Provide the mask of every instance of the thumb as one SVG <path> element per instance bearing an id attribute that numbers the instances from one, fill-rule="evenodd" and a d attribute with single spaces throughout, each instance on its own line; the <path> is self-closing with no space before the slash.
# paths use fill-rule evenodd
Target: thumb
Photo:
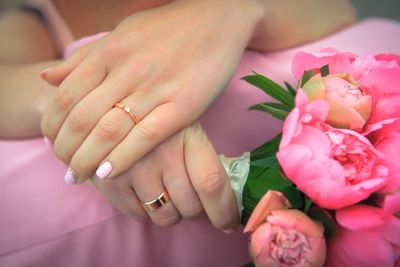
<path id="1" fill-rule="evenodd" d="M 203 205 L 204 209 L 213 225 L 220 230 L 230 230 L 238 226 L 239 222 L 239 216 L 234 195 L 229 182 L 225 171 L 213 146 L 200 125 L 197 123 L 184 130 L 185 158 L 186 167 L 191 181 Z"/>

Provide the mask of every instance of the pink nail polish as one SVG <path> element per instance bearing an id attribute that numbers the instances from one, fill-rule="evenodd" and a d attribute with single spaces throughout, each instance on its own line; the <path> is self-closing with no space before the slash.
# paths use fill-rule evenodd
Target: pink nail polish
<path id="1" fill-rule="evenodd" d="M 104 179 L 105 178 L 110 174 L 112 170 L 112 166 L 110 162 L 106 161 L 97 169 L 96 174 L 100 179 Z"/>
<path id="2" fill-rule="evenodd" d="M 228 230 L 225 230 L 223 231 L 224 233 L 229 235 L 233 233 L 235 231 L 231 229 Z"/>
<path id="3" fill-rule="evenodd" d="M 72 170 L 69 168 L 67 171 L 66 175 L 65 175 L 64 179 L 67 184 L 75 184 L 76 182 L 76 177 Z"/>
<path id="4" fill-rule="evenodd" d="M 52 144 L 50 140 L 46 137 L 42 138 L 44 139 L 44 142 L 47 146 L 52 147 Z"/>
<path id="5" fill-rule="evenodd" d="M 45 78 L 47 72 L 53 69 L 52 68 L 51 66 L 50 68 L 48 68 L 44 70 L 40 73 L 40 76 L 39 76 L 42 81 L 45 81 L 46 76 Z"/>

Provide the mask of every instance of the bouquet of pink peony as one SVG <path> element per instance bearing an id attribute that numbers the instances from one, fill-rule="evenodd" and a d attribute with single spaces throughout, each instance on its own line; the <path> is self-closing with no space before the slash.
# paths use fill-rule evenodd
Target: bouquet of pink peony
<path id="1" fill-rule="evenodd" d="M 285 82 L 285 88 L 258 73 L 242 78 L 259 88 L 278 101 L 255 105 L 252 109 L 264 111 L 284 121 L 282 133 L 257 149 L 238 158 L 222 158 L 235 192 L 242 216 L 242 223 L 246 225 L 244 232 L 250 234 L 250 256 L 256 266 L 321 266 L 384 267 L 400 266 L 400 56 L 390 54 L 370 55 L 362 57 L 349 53 L 341 53 L 333 49 L 324 49 L 319 56 L 301 52 L 295 55 L 293 62 L 293 72 L 298 81 L 297 89 Z"/>

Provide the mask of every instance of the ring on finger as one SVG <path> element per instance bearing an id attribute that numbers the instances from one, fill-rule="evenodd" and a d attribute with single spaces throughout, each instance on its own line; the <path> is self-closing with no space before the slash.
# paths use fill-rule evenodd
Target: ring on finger
<path id="1" fill-rule="evenodd" d="M 165 190 L 156 198 L 148 202 L 143 202 L 141 203 L 144 209 L 149 212 L 154 211 L 160 208 L 166 204 L 170 199 L 170 198 L 169 194 L 167 190 Z"/>
<path id="2" fill-rule="evenodd" d="M 138 116 L 137 116 L 132 112 L 132 108 L 131 107 L 119 102 L 115 104 L 114 107 L 116 107 L 122 110 L 128 114 L 133 120 L 135 124 L 135 125 L 139 123 L 140 120 Z"/>

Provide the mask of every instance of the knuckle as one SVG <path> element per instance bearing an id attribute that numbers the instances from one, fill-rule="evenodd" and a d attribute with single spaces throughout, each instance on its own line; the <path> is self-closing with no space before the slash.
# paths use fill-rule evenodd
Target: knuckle
<path id="1" fill-rule="evenodd" d="M 138 126 L 134 128 L 137 131 L 139 138 L 145 141 L 150 141 L 157 140 L 160 136 L 159 131 L 157 131 L 156 127 L 153 127 L 141 125 L 139 124 Z"/>
<path id="2" fill-rule="evenodd" d="M 172 213 L 164 214 L 162 215 L 164 216 L 158 216 L 155 218 L 153 217 L 152 219 L 154 223 L 162 227 L 166 227 L 171 226 L 176 224 L 180 221 L 180 217 L 178 213 L 176 212 L 170 212 Z"/>
<path id="3" fill-rule="evenodd" d="M 71 111 L 67 119 L 68 127 L 69 125 L 70 129 L 74 131 L 78 131 L 84 129 L 88 122 L 88 119 L 87 112 L 82 109 L 81 107 L 77 106 L 71 110 Z"/>
<path id="4" fill-rule="evenodd" d="M 221 173 L 222 172 L 215 171 L 217 172 L 211 172 L 204 176 L 200 179 L 201 183 L 200 184 L 200 189 L 203 194 L 210 197 L 215 197 L 219 195 L 222 191 L 225 185 L 226 181 Z"/>
<path id="5" fill-rule="evenodd" d="M 118 138 L 122 133 L 122 128 L 117 122 L 113 120 L 108 118 L 104 118 L 99 122 L 98 126 L 94 129 L 94 134 L 98 139 L 103 140 L 114 140 Z"/>
<path id="6" fill-rule="evenodd" d="M 186 202 L 188 203 L 183 209 L 181 212 L 183 218 L 188 219 L 194 219 L 201 215 L 203 212 L 203 207 L 200 201 L 196 200 L 197 201 Z"/>
<path id="7" fill-rule="evenodd" d="M 54 103 L 56 107 L 60 110 L 64 111 L 69 109 L 73 102 L 73 98 L 71 94 L 68 89 L 63 86 L 60 86 L 58 90 L 56 92 L 54 96 Z"/>
<path id="8" fill-rule="evenodd" d="M 103 58 L 107 61 L 111 61 L 114 59 L 124 58 L 128 56 L 127 49 L 124 48 L 123 43 L 119 39 L 114 36 L 113 38 L 110 38 L 104 42 L 100 50 L 100 53 L 102 57 Z"/>

